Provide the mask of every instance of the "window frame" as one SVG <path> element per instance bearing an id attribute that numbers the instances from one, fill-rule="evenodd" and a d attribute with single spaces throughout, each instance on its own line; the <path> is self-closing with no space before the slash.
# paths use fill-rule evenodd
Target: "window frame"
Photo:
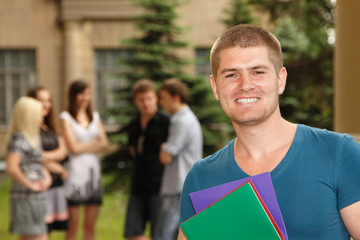
<path id="1" fill-rule="evenodd" d="M 207 78 L 211 75 L 210 58 L 210 48 L 208 47 L 199 47 L 195 48 L 195 74 L 199 76 L 203 76 Z"/>
<path id="2" fill-rule="evenodd" d="M 133 54 L 131 50 L 120 48 L 110 48 L 105 49 L 101 48 L 98 48 L 94 50 L 95 52 L 95 74 L 96 96 L 96 106 L 100 111 L 105 109 L 109 110 L 119 104 L 116 99 L 116 92 L 120 89 L 126 88 L 127 84 L 126 80 L 121 75 L 126 72 L 126 66 L 122 65 L 120 61 L 124 61 L 128 58 L 131 58 Z M 108 114 L 101 114 L 103 122 L 106 124 L 114 124 L 115 122 L 112 116 L 105 116 Z M 105 61 L 101 63 L 99 60 L 100 58 L 99 54 L 102 54 Z"/>
<path id="3" fill-rule="evenodd" d="M 36 57 L 36 53 L 35 49 L 0 49 L 0 95 L 2 95 L 0 98 L 0 126 L 5 127 L 9 124 L 10 119 L 13 106 L 19 97 L 25 95 L 29 87 L 33 85 L 37 82 Z M 15 80 L 14 76 L 18 76 Z"/>

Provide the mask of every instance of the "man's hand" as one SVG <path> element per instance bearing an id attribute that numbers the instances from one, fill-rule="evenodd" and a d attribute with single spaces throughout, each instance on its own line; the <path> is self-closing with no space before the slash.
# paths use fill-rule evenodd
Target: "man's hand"
<path id="1" fill-rule="evenodd" d="M 177 240 L 187 240 L 187 239 L 181 228 L 180 227 L 178 236 Z"/>
<path id="2" fill-rule="evenodd" d="M 161 148 L 159 155 L 160 162 L 164 165 L 170 164 L 172 161 L 173 156 L 169 153 L 163 150 L 163 145 L 162 143 L 160 150 Z"/>

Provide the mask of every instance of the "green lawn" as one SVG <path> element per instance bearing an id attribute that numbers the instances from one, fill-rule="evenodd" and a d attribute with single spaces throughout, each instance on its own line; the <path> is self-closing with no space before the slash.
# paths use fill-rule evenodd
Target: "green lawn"
<path id="1" fill-rule="evenodd" d="M 127 198 L 128 195 L 124 191 L 118 190 L 107 193 L 105 192 L 103 203 L 96 227 L 97 231 L 97 239 L 115 240 L 119 240 L 124 239 L 123 236 L 124 220 L 126 212 Z M 17 239 L 17 236 L 10 234 L 8 230 L 9 226 L 9 203 L 10 179 L 8 178 L 5 180 L 0 182 L 0 240 L 13 240 Z M 64 233 L 60 232 L 53 232 L 50 238 L 52 240 L 64 240 Z M 79 232 L 77 239 L 81 239 L 82 233 L 83 232 Z M 104 183 L 108 178 L 106 175 L 104 178 Z"/>

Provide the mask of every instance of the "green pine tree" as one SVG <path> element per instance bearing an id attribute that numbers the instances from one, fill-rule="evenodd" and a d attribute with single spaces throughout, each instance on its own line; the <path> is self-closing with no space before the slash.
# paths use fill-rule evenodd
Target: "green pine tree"
<path id="1" fill-rule="evenodd" d="M 253 16 L 252 15 L 252 11 L 248 2 L 250 2 L 247 0 L 232 0 L 229 5 L 229 6 L 224 9 L 225 18 L 221 20 L 226 26 L 228 28 L 240 24 L 254 24 L 255 20 Z"/>
<path id="2" fill-rule="evenodd" d="M 277 36 L 282 44 L 284 60 L 284 64 L 288 72 L 288 77 L 286 90 L 280 99 L 280 105 L 283 116 L 290 121 L 302 123 L 322 128 L 332 129 L 333 117 L 332 103 L 333 95 L 333 45 L 328 42 L 328 31 L 334 28 L 334 19 L 335 5 L 329 0 L 307 1 L 273 1 L 253 0 L 252 4 L 269 15 L 272 27 L 271 31 Z"/>
<path id="3" fill-rule="evenodd" d="M 332 129 L 332 103 L 333 89 L 332 85 L 333 67 L 333 46 L 328 43 L 328 30 L 334 28 L 334 4 L 329 0 L 309 1 L 311 0 L 297 1 L 232 0 L 229 6 L 224 11 L 226 17 L 221 21 L 228 27 L 246 23 L 257 24 L 260 20 L 253 17 L 252 12 L 264 13 L 266 14 L 255 16 L 269 16 L 269 30 L 275 34 L 282 44 L 284 60 L 284 64 L 288 72 L 288 78 L 286 90 L 280 99 L 281 112 L 285 118 L 291 121 L 329 129 Z"/>
<path id="4" fill-rule="evenodd" d="M 179 51 L 184 48 L 190 48 L 190 44 L 181 39 L 181 35 L 184 31 L 184 28 L 177 25 L 175 21 L 178 17 L 175 9 L 181 4 L 177 1 L 161 0 L 137 0 L 132 2 L 145 10 L 142 13 L 134 18 L 135 26 L 138 31 L 140 36 L 122 41 L 120 45 L 133 53 L 131 58 L 123 62 L 126 66 L 126 73 L 122 77 L 126 79 L 127 84 L 127 88 L 121 90 L 118 94 L 121 104 L 112 112 L 119 116 L 118 120 L 124 127 L 137 112 L 132 102 L 130 89 L 137 80 L 143 78 L 148 78 L 154 81 L 159 87 L 165 79 L 174 77 L 183 81 L 187 86 L 189 90 L 189 106 L 197 116 L 202 126 L 204 141 L 204 154 L 205 156 L 214 152 L 228 140 L 227 132 L 229 123 L 226 119 L 219 105 L 214 98 L 209 81 L 203 77 L 191 75 L 184 69 L 195 62 L 180 57 Z M 114 154 L 107 156 L 104 161 L 105 171 L 111 171 L 117 168 L 118 161 L 129 161 L 129 156 L 126 145 L 127 139 L 123 128 L 111 137 L 120 145 L 120 150 Z"/>

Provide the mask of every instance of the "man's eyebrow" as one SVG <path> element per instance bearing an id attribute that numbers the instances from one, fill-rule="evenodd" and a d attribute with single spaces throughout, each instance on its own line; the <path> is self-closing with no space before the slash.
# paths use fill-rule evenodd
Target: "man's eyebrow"
<path id="1" fill-rule="evenodd" d="M 238 68 L 227 68 L 223 69 L 220 73 L 221 74 L 228 72 L 231 72 L 238 71 Z"/>
<path id="2" fill-rule="evenodd" d="M 255 65 L 257 66 L 249 67 L 248 70 L 265 69 L 271 69 L 266 65 Z"/>
<path id="3" fill-rule="evenodd" d="M 259 65 L 251 66 L 247 68 L 247 70 L 251 70 L 264 69 L 271 69 L 266 65 L 261 64 Z M 227 68 L 223 69 L 220 73 L 221 74 L 223 74 L 227 72 L 232 72 L 239 71 L 239 68 Z"/>

